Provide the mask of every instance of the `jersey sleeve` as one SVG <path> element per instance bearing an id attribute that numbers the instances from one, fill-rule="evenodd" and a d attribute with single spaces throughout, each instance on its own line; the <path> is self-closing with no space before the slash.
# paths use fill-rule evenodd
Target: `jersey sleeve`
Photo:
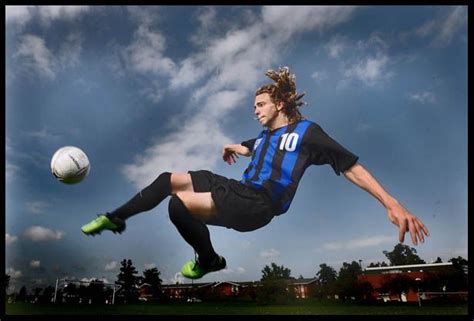
<path id="1" fill-rule="evenodd" d="M 248 141 L 244 141 L 240 144 L 242 145 L 246 147 L 247 147 L 252 153 L 253 149 L 256 139 L 254 138 L 255 139 L 246 140 Z"/>
<path id="2" fill-rule="evenodd" d="M 355 164 L 358 160 L 358 156 L 349 151 L 333 139 L 318 125 L 315 124 L 309 128 L 310 132 L 307 141 L 309 148 L 311 164 L 316 165 L 330 164 L 337 176 L 338 174 L 347 170 Z"/>

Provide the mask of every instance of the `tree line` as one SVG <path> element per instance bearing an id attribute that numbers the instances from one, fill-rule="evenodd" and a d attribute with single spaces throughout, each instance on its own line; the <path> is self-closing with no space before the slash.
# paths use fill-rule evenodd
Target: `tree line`
<path id="1" fill-rule="evenodd" d="M 338 296 L 342 300 L 349 298 L 363 299 L 369 297 L 373 290 L 371 283 L 359 281 L 358 277 L 362 272 L 361 260 L 348 263 L 344 261 L 338 272 L 332 267 L 325 263 L 320 264 L 314 277 L 318 282 L 310 296 L 318 298 L 322 298 Z M 457 291 L 467 289 L 467 271 L 468 261 L 460 256 L 449 260 L 453 264 L 454 272 L 430 274 L 420 283 L 414 284 L 413 280 L 401 275 L 390 279 L 378 290 L 385 293 L 396 293 L 407 292 L 409 288 L 416 287 L 425 291 L 430 290 L 439 290 L 444 285 L 444 290 Z M 146 269 L 140 276 L 130 259 L 123 259 L 115 284 L 118 290 L 115 301 L 124 303 L 135 302 L 139 299 L 139 287 L 147 283 L 150 300 L 159 300 L 166 299 L 163 295 L 161 273 L 157 268 Z M 251 298 L 262 304 L 289 302 L 294 296 L 289 289 L 290 282 L 295 280 L 289 268 L 272 262 L 270 265 L 265 265 L 263 269 L 259 287 L 249 294 Z M 58 290 L 56 302 L 95 303 L 103 303 L 110 299 L 114 288 L 108 287 L 102 280 L 94 279 L 88 282 L 70 282 Z M 416 249 L 402 244 L 397 244 L 392 251 L 383 251 L 389 262 L 370 262 L 367 267 L 394 266 L 426 263 L 417 254 Z M 14 300 L 34 302 L 51 302 L 56 288 L 50 286 L 43 288 L 33 288 L 31 293 L 27 293 L 27 289 L 24 285 L 18 292 L 13 294 Z M 9 287 L 10 275 L 4 275 L 5 292 Z M 438 257 L 435 263 L 440 263 L 443 261 Z"/>

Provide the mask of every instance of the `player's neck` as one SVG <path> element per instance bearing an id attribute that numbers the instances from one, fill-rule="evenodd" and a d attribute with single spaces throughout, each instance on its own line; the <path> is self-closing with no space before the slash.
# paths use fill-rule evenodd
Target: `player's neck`
<path id="1" fill-rule="evenodd" d="M 281 114 L 276 118 L 275 118 L 273 122 L 268 126 L 268 128 L 270 131 L 274 131 L 274 130 L 288 125 L 290 122 L 287 116 L 282 114 Z"/>

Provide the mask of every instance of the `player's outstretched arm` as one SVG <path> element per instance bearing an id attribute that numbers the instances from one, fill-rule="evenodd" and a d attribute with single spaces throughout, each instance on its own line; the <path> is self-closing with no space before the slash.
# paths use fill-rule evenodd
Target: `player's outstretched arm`
<path id="1" fill-rule="evenodd" d="M 236 162 L 236 158 L 238 158 L 238 155 L 247 156 L 247 157 L 251 155 L 251 154 L 250 150 L 246 147 L 240 144 L 229 144 L 224 146 L 223 151 L 223 156 L 222 156 L 224 161 L 231 165 Z"/>
<path id="2" fill-rule="evenodd" d="M 368 192 L 380 201 L 386 209 L 388 217 L 391 222 L 399 227 L 399 241 L 404 242 L 405 233 L 410 231 L 411 238 L 414 245 L 418 245 L 418 241 L 424 242 L 424 236 L 429 236 L 428 230 L 419 218 L 415 216 L 402 206 L 398 201 L 385 191 L 381 185 L 376 180 L 362 165 L 357 163 L 346 171 L 344 173 L 345 177 L 353 183 L 360 187 Z"/>

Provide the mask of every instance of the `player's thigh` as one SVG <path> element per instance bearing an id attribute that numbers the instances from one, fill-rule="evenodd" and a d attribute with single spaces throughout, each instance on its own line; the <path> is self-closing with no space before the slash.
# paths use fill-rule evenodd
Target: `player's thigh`
<path id="1" fill-rule="evenodd" d="M 188 173 L 172 173 L 171 176 L 171 193 L 174 195 L 178 193 L 179 192 L 194 192 L 193 187 L 191 175 Z"/>
<path id="2" fill-rule="evenodd" d="M 190 213 L 191 215 L 204 221 L 206 221 L 212 218 L 217 214 L 217 210 L 215 204 L 213 200 L 210 192 L 200 193 L 191 192 L 187 191 L 182 191 L 184 192 L 179 192 L 175 195 L 180 198 Z"/>

